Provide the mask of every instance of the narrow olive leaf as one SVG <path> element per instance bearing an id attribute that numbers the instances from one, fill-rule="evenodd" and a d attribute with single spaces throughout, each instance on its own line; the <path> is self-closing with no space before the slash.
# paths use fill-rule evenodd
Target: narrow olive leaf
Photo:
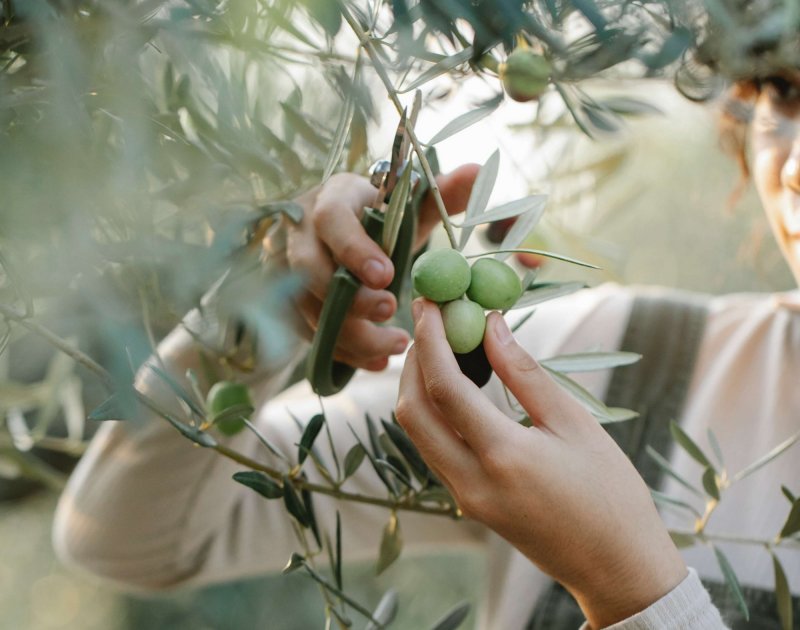
<path id="1" fill-rule="evenodd" d="M 290 103 L 283 101 L 280 105 L 287 120 L 297 133 L 301 137 L 312 146 L 324 154 L 327 154 L 329 143 L 326 139 L 309 124 L 306 116 Z"/>
<path id="2" fill-rule="evenodd" d="M 731 593 L 734 597 L 746 620 L 750 618 L 748 607 L 743 595 L 739 581 L 727 558 L 721 550 L 716 546 L 712 545 L 717 561 L 725 579 L 727 585 Z"/>
<path id="3" fill-rule="evenodd" d="M 795 502 L 797 498 L 787 486 L 783 485 L 781 487 L 781 491 L 790 503 L 794 503 Z"/>
<path id="4" fill-rule="evenodd" d="M 232 420 L 249 419 L 254 411 L 254 407 L 246 403 L 234 405 L 223 410 L 211 418 L 211 423 L 214 424 L 224 423 Z"/>
<path id="5" fill-rule="evenodd" d="M 387 459 L 376 458 L 375 463 L 384 470 L 389 472 L 405 486 L 413 490 L 413 486 L 407 472 L 404 472 L 395 465 L 399 463 L 402 467 L 402 463 L 398 460 L 390 455 L 386 455 Z M 390 462 L 388 458 L 392 458 L 394 462 Z"/>
<path id="6" fill-rule="evenodd" d="M 791 536 L 800 530 L 800 499 L 796 499 L 792 505 L 790 512 L 783 526 L 779 535 L 780 538 L 785 538 Z"/>
<path id="7" fill-rule="evenodd" d="M 336 532 L 335 539 L 336 541 L 335 556 L 336 561 L 334 567 L 334 576 L 339 589 L 343 589 L 342 562 L 342 535 L 341 520 L 339 511 L 337 509 L 336 516 Z"/>
<path id="8" fill-rule="evenodd" d="M 309 421 L 305 427 L 299 445 L 298 460 L 298 464 L 302 465 L 312 448 L 314 443 L 320 432 L 324 424 L 324 416 L 321 414 L 315 414 Z"/>
<path id="9" fill-rule="evenodd" d="M 408 163 L 393 191 L 385 214 L 382 238 L 382 247 L 385 253 L 389 256 L 393 254 L 402 222 L 407 208 L 407 204 L 410 191 L 412 169 Z"/>
<path id="10" fill-rule="evenodd" d="M 183 435 L 200 446 L 211 448 L 215 447 L 218 443 L 211 435 L 196 428 L 183 423 L 174 418 L 168 414 L 162 414 L 162 417 L 165 419 Z"/>
<path id="11" fill-rule="evenodd" d="M 439 143 L 465 129 L 473 125 L 487 117 L 496 110 L 502 99 L 494 99 L 488 104 L 472 110 L 460 115 L 448 123 L 440 130 L 428 141 L 427 146 L 432 146 Z"/>
<path id="12" fill-rule="evenodd" d="M 529 237 L 543 216 L 546 204 L 543 202 L 535 205 L 531 210 L 519 217 L 505 236 L 499 247 L 499 251 L 495 254 L 495 258 L 499 260 L 505 260 L 509 256 L 511 252 L 506 250 L 512 250 L 521 246 L 524 241 Z"/>
<path id="13" fill-rule="evenodd" d="M 376 458 L 381 458 L 384 456 L 384 452 L 380 444 L 379 434 L 375 423 L 371 416 L 367 413 L 365 416 L 365 421 L 367 426 L 369 439 L 372 450 L 372 455 Z"/>
<path id="14" fill-rule="evenodd" d="M 388 437 L 406 461 L 414 474 L 421 483 L 425 483 L 430 476 L 430 471 L 415 446 L 408 437 L 403 428 L 394 423 L 382 420 L 382 423 Z"/>
<path id="15" fill-rule="evenodd" d="M 697 537 L 691 534 L 681 532 L 669 531 L 669 534 L 674 544 L 680 549 L 692 547 L 697 543 Z"/>
<path id="16" fill-rule="evenodd" d="M 612 133 L 618 131 L 621 127 L 621 122 L 615 114 L 594 103 L 581 102 L 581 110 L 584 114 L 589 122 L 598 130 Z"/>
<path id="17" fill-rule="evenodd" d="M 452 507 L 456 507 L 455 501 L 447 489 L 442 486 L 433 486 L 419 492 L 416 496 L 421 503 L 431 502 Z"/>
<path id="18" fill-rule="evenodd" d="M 674 440 L 694 459 L 699 463 L 705 467 L 714 468 L 712 463 L 700 448 L 673 419 L 670 423 L 670 431 Z"/>
<path id="19" fill-rule="evenodd" d="M 472 47 L 468 47 L 463 50 L 455 54 L 445 58 L 435 64 L 410 83 L 396 92 L 402 94 L 410 92 L 423 85 L 429 81 L 445 73 L 470 60 L 473 55 L 473 51 Z"/>
<path id="20" fill-rule="evenodd" d="M 584 388 L 572 379 L 561 373 L 545 366 L 543 366 L 548 373 L 552 376 L 555 381 L 575 398 L 588 410 L 593 414 L 597 416 L 610 416 L 607 406 Z"/>
<path id="21" fill-rule="evenodd" d="M 716 459 L 720 467 L 724 469 L 724 459 L 722 451 L 719 443 L 714 432 L 709 428 L 707 430 L 707 434 L 708 440 L 714 453 Z"/>
<path id="22" fill-rule="evenodd" d="M 632 352 L 594 352 L 590 353 L 580 353 L 560 355 L 540 361 L 542 365 L 561 372 L 582 372 L 602 370 L 630 365 L 640 360 L 642 355 Z"/>
<path id="23" fill-rule="evenodd" d="M 398 595 L 395 589 L 391 588 L 384 593 L 372 614 L 372 618 L 380 624 L 380 626 L 370 621 L 365 628 L 365 630 L 378 630 L 387 626 L 394 620 L 398 609 Z"/>
<path id="24" fill-rule="evenodd" d="M 467 205 L 465 213 L 465 221 L 471 220 L 484 212 L 487 206 L 493 190 L 498 174 L 500 157 L 499 150 L 496 150 L 488 159 L 480 169 L 473 186 Z M 466 227 L 461 230 L 459 245 L 459 249 L 462 251 L 474 229 L 473 227 Z"/>
<path id="25" fill-rule="evenodd" d="M 668 461 L 650 445 L 646 445 L 646 454 L 651 457 L 663 472 L 675 480 L 698 497 L 703 498 L 703 494 L 682 476 L 675 472 Z"/>
<path id="26" fill-rule="evenodd" d="M 781 630 L 793 630 L 793 602 L 786 575 L 782 565 L 775 553 L 771 551 L 770 553 L 773 562 L 776 603 L 778 616 L 781 622 Z"/>
<path id="27" fill-rule="evenodd" d="M 202 408 L 189 394 L 184 388 L 180 386 L 173 376 L 169 374 L 157 366 L 152 364 L 147 364 L 147 367 L 156 374 L 159 378 L 165 382 L 168 386 L 190 409 L 194 415 L 201 419 L 205 419 L 205 413 Z"/>
<path id="28" fill-rule="evenodd" d="M 484 252 L 477 254 L 466 256 L 468 259 L 504 253 L 524 253 L 533 254 L 562 261 L 592 269 L 601 269 L 599 266 L 571 257 L 544 250 L 529 248 L 512 248 L 508 249 L 500 249 Z"/>
<path id="29" fill-rule="evenodd" d="M 347 93 L 336 129 L 332 140 L 331 147 L 323 172 L 321 183 L 325 183 L 333 173 L 340 161 L 345 149 L 347 136 L 350 130 L 355 110 L 355 99 L 356 89 L 350 89 Z M 356 72 L 358 72 L 360 65 L 356 65 Z"/>
<path id="30" fill-rule="evenodd" d="M 349 449 L 349 450 L 345 457 L 344 466 L 344 477 L 345 479 L 353 475 L 357 470 L 363 461 L 366 454 L 364 447 L 359 442 Z"/>
<path id="31" fill-rule="evenodd" d="M 702 518 L 702 516 L 696 508 L 685 502 L 671 497 L 663 493 L 651 488 L 650 493 L 655 503 L 660 505 L 677 507 L 689 511 L 698 519 Z"/>
<path id="32" fill-rule="evenodd" d="M 634 410 L 618 407 L 607 407 L 607 414 L 600 416 L 595 416 L 600 424 L 604 425 L 632 420 L 638 418 L 640 414 Z"/>
<path id="33" fill-rule="evenodd" d="M 599 104 L 605 109 L 620 115 L 627 115 L 631 116 L 644 115 L 663 115 L 664 112 L 656 106 L 644 100 L 628 97 L 619 96 L 615 97 L 611 97 L 599 100 Z"/>
<path id="34" fill-rule="evenodd" d="M 738 481 L 746 477 L 770 462 L 785 451 L 791 447 L 800 440 L 800 433 L 797 433 L 775 447 L 765 455 L 746 467 L 742 470 L 734 475 L 732 481 Z"/>
<path id="35" fill-rule="evenodd" d="M 308 518 L 309 526 L 317 544 L 321 550 L 322 546 L 320 533 L 314 509 L 312 492 L 304 488 L 301 492 L 302 501 Z"/>
<path id="36" fill-rule="evenodd" d="M 309 517 L 303 504 L 297 494 L 293 486 L 291 481 L 288 477 L 284 476 L 283 480 L 284 494 L 284 502 L 288 512 L 295 518 L 302 527 L 308 528 L 310 525 Z"/>
<path id="37" fill-rule="evenodd" d="M 512 333 L 516 333 L 533 315 L 535 313 L 535 309 L 532 309 L 510 327 Z"/>
<path id="38" fill-rule="evenodd" d="M 384 571 L 399 557 L 402 549 L 402 540 L 399 527 L 399 523 L 396 514 L 392 513 L 389 521 L 384 529 L 379 552 L 379 556 L 376 567 L 376 575 L 380 575 Z"/>
<path id="39" fill-rule="evenodd" d="M 383 468 L 376 463 L 376 458 L 363 444 L 354 429 L 350 426 L 351 431 L 363 448 L 364 453 L 369 460 L 374 470 L 384 485 L 392 496 L 398 496 L 398 489 L 396 484 L 392 478 L 386 474 Z M 377 436 L 374 436 L 374 425 L 370 424 L 371 420 L 367 414 L 368 427 L 372 427 L 370 434 L 370 438 L 373 448 L 377 446 L 382 455 L 382 452 L 378 444 Z"/>
<path id="40" fill-rule="evenodd" d="M 454 630 L 460 626 L 467 617 L 470 611 L 470 604 L 467 602 L 460 603 L 448 612 L 439 620 L 435 623 L 431 630 Z"/>
<path id="41" fill-rule="evenodd" d="M 258 471 L 247 471 L 245 472 L 238 472 L 233 475 L 234 480 L 254 490 L 268 499 L 283 498 L 283 490 L 282 486 L 263 473 Z"/>
<path id="42" fill-rule="evenodd" d="M 87 416 L 89 420 L 98 421 L 121 420 L 126 419 L 120 404 L 118 396 L 116 393 L 108 397 L 93 410 Z"/>
<path id="43" fill-rule="evenodd" d="M 720 501 L 720 494 L 715 471 L 712 467 L 707 467 L 702 476 L 702 484 L 707 494 L 717 501 Z"/>
<path id="44" fill-rule="evenodd" d="M 548 195 L 538 194 L 516 200 L 496 207 L 489 211 L 483 213 L 472 219 L 466 220 L 456 227 L 470 227 L 516 217 L 524 214 L 528 212 L 538 212 L 543 209 L 548 199 Z"/>
<path id="45" fill-rule="evenodd" d="M 583 282 L 560 282 L 558 283 L 545 283 L 536 285 L 532 288 L 525 291 L 517 302 L 511 308 L 512 310 L 527 307 L 544 302 L 573 293 L 587 287 Z"/>
<path id="46" fill-rule="evenodd" d="M 332 615 L 340 622 L 340 624 L 347 628 L 351 628 L 353 624 L 352 620 L 345 616 L 334 607 L 330 607 L 329 610 Z"/>
<path id="47" fill-rule="evenodd" d="M 305 564 L 305 558 L 301 555 L 294 552 L 291 555 L 290 559 L 286 565 L 282 570 L 282 574 L 287 574 L 292 572 L 304 566 Z"/>
<path id="48" fill-rule="evenodd" d="M 271 453 L 283 461 L 288 462 L 289 458 L 273 443 L 254 426 L 250 421 L 245 419 L 244 424 Z"/>

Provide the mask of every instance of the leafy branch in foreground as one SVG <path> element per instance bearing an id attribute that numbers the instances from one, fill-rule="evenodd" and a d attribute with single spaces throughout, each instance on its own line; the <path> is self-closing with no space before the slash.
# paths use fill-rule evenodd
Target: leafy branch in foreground
<path id="1" fill-rule="evenodd" d="M 674 420 L 669 427 L 676 445 L 703 468 L 699 484 L 694 484 L 676 472 L 665 458 L 654 449 L 648 447 L 647 454 L 664 473 L 704 503 L 702 511 L 692 502 L 674 498 L 655 490 L 651 490 L 654 500 L 660 505 L 692 514 L 694 518 L 693 527 L 683 530 L 672 529 L 670 533 L 678 547 L 688 547 L 698 544 L 706 545 L 712 550 L 731 593 L 745 617 L 749 619 L 749 613 L 736 572 L 718 544 L 722 543 L 763 547 L 771 557 L 774 570 L 774 585 L 779 615 L 783 630 L 790 630 L 794 627 L 790 588 L 781 562 L 774 552 L 778 547 L 800 552 L 800 499 L 784 486 L 781 490 L 789 504 L 787 515 L 780 529 L 772 539 L 747 537 L 709 531 L 709 522 L 730 488 L 782 455 L 800 441 L 800 433 L 796 433 L 738 472 L 731 474 L 725 466 L 723 455 L 715 435 L 709 430 L 708 439 L 716 458 L 716 463 Z"/>

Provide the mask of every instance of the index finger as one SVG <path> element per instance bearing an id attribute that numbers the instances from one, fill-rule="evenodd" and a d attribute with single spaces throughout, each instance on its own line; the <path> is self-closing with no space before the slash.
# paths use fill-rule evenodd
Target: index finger
<path id="1" fill-rule="evenodd" d="M 377 243 L 368 236 L 358 217 L 364 207 L 372 203 L 375 199 L 377 191 L 365 178 L 353 175 L 341 174 L 331 178 L 318 194 L 312 212 L 312 221 L 318 237 L 330 250 L 334 258 L 367 286 L 374 289 L 382 289 L 389 285 L 394 275 L 393 264 Z"/>
<path id="2" fill-rule="evenodd" d="M 415 320 L 415 346 L 428 396 L 446 420 L 466 441 L 473 449 L 480 450 L 495 442 L 504 425 L 492 420 L 505 417 L 486 397 L 475 384 L 462 373 L 447 341 L 439 308 L 432 302 L 419 298 L 413 305 Z"/>

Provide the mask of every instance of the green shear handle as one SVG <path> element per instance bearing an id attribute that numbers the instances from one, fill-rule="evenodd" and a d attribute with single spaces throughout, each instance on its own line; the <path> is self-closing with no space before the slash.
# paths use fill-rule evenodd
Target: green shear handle
<path id="1" fill-rule="evenodd" d="M 340 266 L 334 274 L 321 313 L 318 328 L 314 336 L 311 349 L 306 361 L 306 376 L 314 391 L 321 396 L 328 396 L 339 392 L 345 387 L 355 373 L 355 368 L 334 360 L 334 353 L 343 324 L 361 282 L 344 267 Z M 392 258 L 395 272 L 393 280 L 387 289 L 399 298 L 412 256 L 419 208 L 429 186 L 427 179 L 423 177 L 406 206 Z M 384 213 L 366 206 L 362 219 L 362 224 L 370 238 L 377 242 L 381 242 L 384 225 Z M 434 174 L 438 174 L 438 166 L 435 154 L 431 149 L 426 156 L 431 165 Z"/>

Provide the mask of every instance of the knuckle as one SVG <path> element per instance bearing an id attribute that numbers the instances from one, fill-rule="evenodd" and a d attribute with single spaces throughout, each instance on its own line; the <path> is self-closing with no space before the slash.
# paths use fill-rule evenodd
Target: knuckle
<path id="1" fill-rule="evenodd" d="M 335 214 L 336 212 L 336 207 L 327 203 L 319 203 L 314 208 L 312 212 L 312 223 L 318 231 L 326 226 L 326 225 Z"/>
<path id="2" fill-rule="evenodd" d="M 430 376 L 426 381 L 425 386 L 429 397 L 437 406 L 446 405 L 450 402 L 457 393 L 451 382 L 440 376 Z"/>
<path id="3" fill-rule="evenodd" d="M 488 477 L 497 480 L 505 480 L 512 479 L 515 474 L 515 466 L 509 454 L 509 449 L 502 448 L 495 445 L 483 449 L 477 454 L 484 470 Z"/>

